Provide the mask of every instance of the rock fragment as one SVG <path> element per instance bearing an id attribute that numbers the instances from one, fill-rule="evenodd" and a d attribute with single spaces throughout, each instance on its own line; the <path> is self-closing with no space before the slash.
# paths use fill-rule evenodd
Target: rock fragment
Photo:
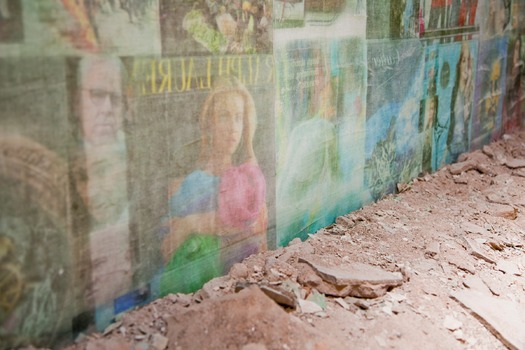
<path id="1" fill-rule="evenodd" d="M 235 263 L 231 268 L 229 272 L 229 276 L 232 278 L 237 279 L 243 279 L 248 277 L 249 275 L 249 271 L 248 267 L 244 264 L 240 263 Z"/>
<path id="2" fill-rule="evenodd" d="M 503 260 L 499 260 L 496 266 L 497 270 L 505 273 L 506 274 L 512 275 L 521 276 L 521 273 L 519 269 L 517 264 L 511 261 Z"/>
<path id="3" fill-rule="evenodd" d="M 350 310 L 350 308 L 349 304 L 344 301 L 344 299 L 340 298 L 335 298 L 334 301 L 342 307 L 344 308 L 342 309 L 348 310 L 346 311 Z"/>
<path id="4" fill-rule="evenodd" d="M 448 259 L 449 264 L 454 266 L 461 270 L 468 272 L 474 275 L 476 271 L 474 265 L 471 263 L 455 255 L 451 256 L 449 256 Z"/>
<path id="5" fill-rule="evenodd" d="M 440 253 L 440 243 L 437 241 L 432 241 L 426 248 L 425 253 L 425 257 L 429 258 L 433 258 L 439 255 Z"/>
<path id="6" fill-rule="evenodd" d="M 325 335 L 295 319 L 264 294 L 256 285 L 243 289 L 235 294 L 231 294 L 215 299 L 206 299 L 201 303 L 174 315 L 168 319 L 167 336 L 170 348 L 175 349 L 238 349 L 250 342 L 264 344 L 268 349 L 283 348 L 283 340 L 287 340 L 288 349 L 323 349 L 321 345 L 328 349 L 337 348 L 337 343 Z"/>
<path id="7" fill-rule="evenodd" d="M 296 307 L 296 299 L 294 294 L 280 288 L 276 286 L 266 285 L 261 285 L 260 288 L 264 293 L 278 304 L 289 307 L 294 308 Z"/>
<path id="8" fill-rule="evenodd" d="M 359 263 L 345 264 L 335 267 L 316 262 L 314 258 L 310 257 L 300 257 L 299 261 L 304 263 L 310 266 L 322 280 L 320 284 L 315 287 L 322 293 L 339 297 L 352 296 L 364 298 L 375 298 L 384 295 L 388 291 L 395 287 L 402 285 L 403 279 L 402 274 L 388 272 L 373 266 Z"/>
<path id="9" fill-rule="evenodd" d="M 491 295 L 491 292 L 489 288 L 483 281 L 481 278 L 473 275 L 467 275 L 463 281 L 463 284 L 470 289 L 487 295 Z"/>
<path id="10" fill-rule="evenodd" d="M 168 338 L 165 337 L 158 333 L 155 333 L 152 337 L 151 345 L 153 350 L 163 350 L 167 348 L 168 344 Z"/>
<path id="11" fill-rule="evenodd" d="M 453 164 L 449 167 L 451 175 L 458 175 L 462 173 L 476 168 L 476 163 L 472 161 L 466 160 L 468 161 L 465 161 Z"/>
<path id="12" fill-rule="evenodd" d="M 336 223 L 344 228 L 353 228 L 355 225 L 355 221 L 350 218 L 346 216 L 340 216 L 336 218 Z"/>
<path id="13" fill-rule="evenodd" d="M 245 345 L 240 349 L 243 350 L 267 350 L 267 348 L 264 344 L 256 343 L 250 343 Z"/>
<path id="14" fill-rule="evenodd" d="M 312 301 L 299 299 L 298 302 L 299 305 L 302 313 L 315 313 L 322 312 L 323 310 L 321 306 L 320 306 L 316 303 Z"/>
<path id="15" fill-rule="evenodd" d="M 451 294 L 451 298 L 455 300 L 459 303 L 471 313 L 490 331 L 506 346 L 511 349 L 525 349 L 525 314 L 525 307 L 518 303 L 500 299 L 473 291 L 462 291 Z"/>
<path id="16" fill-rule="evenodd" d="M 491 215 L 504 218 L 511 220 L 515 220 L 517 218 L 518 210 L 508 205 L 495 204 L 491 204 L 488 209 L 488 211 Z"/>
<path id="17" fill-rule="evenodd" d="M 453 317 L 449 315 L 447 315 L 444 320 L 443 323 L 444 328 L 445 328 L 451 331 L 454 331 L 462 327 L 462 322 L 459 321 Z"/>
<path id="18" fill-rule="evenodd" d="M 520 177 L 525 177 L 525 168 L 521 168 L 519 169 L 518 169 L 512 172 L 512 175 Z"/>
<path id="19" fill-rule="evenodd" d="M 123 339 L 115 338 L 106 340 L 100 339 L 100 340 L 89 342 L 84 349 L 89 350 L 131 350 L 135 348 Z"/>
<path id="20" fill-rule="evenodd" d="M 483 153 L 492 158 L 494 157 L 494 151 L 491 146 L 487 145 L 485 145 L 484 147 L 483 145 L 482 151 Z"/>
<path id="21" fill-rule="evenodd" d="M 511 159 L 507 159 L 505 163 L 506 166 L 512 169 L 525 168 L 525 159 L 509 158 Z"/>
<path id="22" fill-rule="evenodd" d="M 488 231 L 484 228 L 470 222 L 466 222 L 461 225 L 466 232 L 479 234 L 483 235 L 488 234 Z"/>
<path id="23" fill-rule="evenodd" d="M 489 263 L 495 264 L 495 261 L 488 254 L 484 252 L 481 246 L 475 241 L 463 236 L 463 240 L 466 246 L 468 252 L 472 255 Z"/>

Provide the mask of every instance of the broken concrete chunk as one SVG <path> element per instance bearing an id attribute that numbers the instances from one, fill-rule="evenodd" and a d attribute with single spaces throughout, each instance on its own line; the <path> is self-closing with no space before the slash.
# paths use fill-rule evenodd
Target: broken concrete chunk
<path id="1" fill-rule="evenodd" d="M 510 220 L 514 220 L 517 218 L 518 210 L 508 205 L 492 204 L 488 207 L 488 213 L 494 216 L 505 218 Z"/>
<path id="2" fill-rule="evenodd" d="M 160 334 L 158 333 L 157 333 L 152 336 L 152 349 L 157 350 L 163 350 L 167 348 L 168 344 L 168 339 Z"/>
<path id="3" fill-rule="evenodd" d="M 494 170 L 493 172 L 488 166 L 487 166 L 483 164 L 476 164 L 475 169 L 481 173 L 484 174 L 491 176 L 495 176 Z"/>
<path id="4" fill-rule="evenodd" d="M 426 248 L 425 253 L 425 257 L 430 258 L 432 258 L 440 254 L 440 243 L 436 241 L 432 241 Z"/>
<path id="5" fill-rule="evenodd" d="M 495 261 L 488 254 L 484 252 L 481 246 L 475 241 L 463 236 L 463 240 L 466 246 L 468 252 L 472 255 L 478 258 L 490 263 L 495 264 Z"/>
<path id="6" fill-rule="evenodd" d="M 451 316 L 449 315 L 447 315 L 444 320 L 443 323 L 444 328 L 445 328 L 451 331 L 454 331 L 462 327 L 462 323 Z"/>
<path id="7" fill-rule="evenodd" d="M 167 337 L 170 341 L 170 349 L 238 349 L 250 342 L 262 343 L 269 348 L 276 348 L 271 341 L 278 339 L 282 349 L 283 340 L 290 341 L 289 349 L 330 349 L 337 348 L 337 343 L 326 335 L 321 333 L 314 328 L 303 323 L 290 315 L 269 298 L 256 286 L 251 286 L 235 294 L 231 294 L 215 299 L 207 299 L 191 308 L 175 314 L 167 320 Z"/>
<path id="8" fill-rule="evenodd" d="M 350 311 L 350 307 L 349 304 L 345 302 L 342 298 L 335 298 L 334 301 L 340 305 L 344 309 L 348 311 L 349 309 Z"/>
<path id="9" fill-rule="evenodd" d="M 451 294 L 451 298 L 455 300 L 468 310 L 490 331 L 506 346 L 511 349 L 525 349 L 525 314 L 525 307 L 518 303 L 500 299 L 482 294 L 474 291 L 462 291 Z"/>
<path id="10" fill-rule="evenodd" d="M 489 145 L 485 145 L 484 147 L 483 145 L 482 151 L 483 153 L 492 158 L 493 156 L 494 158 L 494 151 Z"/>
<path id="11" fill-rule="evenodd" d="M 472 275 L 467 275 L 463 281 L 463 284 L 470 289 L 487 295 L 491 295 L 491 292 L 488 286 L 484 283 L 482 279 L 476 276 Z"/>
<path id="12" fill-rule="evenodd" d="M 233 282 L 229 276 L 222 276 L 213 279 L 204 284 L 200 292 L 201 296 L 205 299 L 210 298 L 215 298 L 223 295 L 227 293 L 227 291 L 231 290 L 233 286 Z"/>
<path id="13" fill-rule="evenodd" d="M 101 340 L 101 339 L 96 341 L 88 342 L 85 349 L 88 350 L 130 350 L 135 348 L 131 344 L 124 340 L 115 338 L 113 339 L 105 340 Z"/>
<path id="14" fill-rule="evenodd" d="M 525 168 L 522 168 L 518 169 L 512 172 L 512 175 L 515 176 L 521 177 L 525 177 Z"/>
<path id="15" fill-rule="evenodd" d="M 474 275 L 476 270 L 474 265 L 462 258 L 455 255 L 453 255 L 448 257 L 448 260 L 449 264 L 454 266 L 461 270 L 468 272 Z"/>
<path id="16" fill-rule="evenodd" d="M 452 164 L 450 167 L 450 173 L 454 175 L 458 175 L 462 173 L 476 168 L 476 163 L 472 161 L 467 160 L 459 163 Z"/>
<path id="17" fill-rule="evenodd" d="M 245 345 L 240 349 L 243 350 L 267 350 L 267 348 L 264 344 L 256 343 L 250 343 Z"/>
<path id="18" fill-rule="evenodd" d="M 505 249 L 505 245 L 497 240 L 493 239 L 491 239 L 484 244 L 486 244 L 494 250 L 499 251 L 501 251 Z"/>
<path id="19" fill-rule="evenodd" d="M 350 218 L 346 216 L 340 216 L 336 218 L 336 223 L 344 228 L 351 228 L 355 226 L 355 221 Z"/>
<path id="20" fill-rule="evenodd" d="M 492 294 L 496 296 L 500 296 L 502 293 L 499 283 L 490 278 L 481 276 L 481 278 L 483 282 L 487 285 Z"/>
<path id="21" fill-rule="evenodd" d="M 513 262 L 505 260 L 502 260 L 497 262 L 496 268 L 497 270 L 505 273 L 506 274 L 512 275 L 521 276 L 521 273 L 519 269 L 517 264 Z"/>
<path id="22" fill-rule="evenodd" d="M 488 202 L 497 204 L 508 205 L 512 204 L 512 199 L 508 194 L 504 192 L 499 191 L 497 192 L 492 192 L 487 194 L 486 197 Z"/>
<path id="23" fill-rule="evenodd" d="M 321 284 L 322 284 L 323 280 L 315 271 L 310 265 L 304 263 L 300 263 L 297 265 L 298 273 L 297 281 L 303 285 L 307 286 L 316 287 Z"/>
<path id="24" fill-rule="evenodd" d="M 512 169 L 525 168 L 525 159 L 509 158 L 511 159 L 507 159 L 505 165 L 510 168 Z"/>
<path id="25" fill-rule="evenodd" d="M 306 299 L 307 300 L 315 303 L 320 306 L 323 310 L 325 310 L 327 305 L 326 304 L 326 299 L 325 295 L 322 294 L 317 291 L 318 290 L 313 289 L 311 293 Z"/>
<path id="26" fill-rule="evenodd" d="M 247 266 L 245 264 L 239 263 L 235 263 L 231 268 L 229 272 L 230 277 L 236 279 L 247 278 L 249 274 L 249 270 Z"/>
<path id="27" fill-rule="evenodd" d="M 298 302 L 302 313 L 313 313 L 322 312 L 323 308 L 316 303 L 312 301 L 299 299 Z"/>
<path id="28" fill-rule="evenodd" d="M 466 222 L 462 224 L 463 229 L 467 232 L 471 233 L 482 234 L 480 235 L 488 234 L 488 231 L 484 228 L 470 222 Z"/>
<path id="29" fill-rule="evenodd" d="M 261 291 L 277 303 L 277 304 L 293 308 L 295 309 L 296 305 L 296 300 L 295 295 L 291 292 L 287 291 L 276 286 L 268 285 L 259 285 Z"/>
<path id="30" fill-rule="evenodd" d="M 298 260 L 308 265 L 321 277 L 322 281 L 316 288 L 322 293 L 339 297 L 352 296 L 366 298 L 375 298 L 383 295 L 394 287 L 402 285 L 403 281 L 402 275 L 398 272 L 394 273 L 388 272 L 373 266 L 359 263 L 346 264 L 335 267 L 316 262 L 313 257 L 302 257 Z"/>

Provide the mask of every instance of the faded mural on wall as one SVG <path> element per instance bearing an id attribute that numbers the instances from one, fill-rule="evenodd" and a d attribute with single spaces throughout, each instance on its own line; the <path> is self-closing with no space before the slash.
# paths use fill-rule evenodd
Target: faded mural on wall
<path id="1" fill-rule="evenodd" d="M 332 223 L 338 215 L 354 210 L 370 199 L 363 180 L 366 95 L 366 57 L 365 34 L 366 22 L 364 1 L 340 1 L 314 2 L 304 4 L 304 19 L 301 23 L 276 25 L 279 21 L 276 14 L 275 46 L 274 53 L 276 64 L 276 110 L 277 198 L 277 245 L 284 245 L 297 236 L 304 240 L 310 234 Z M 349 22 L 354 23 L 354 27 L 343 30 Z"/>
<path id="2" fill-rule="evenodd" d="M 104 328 L 126 311 L 169 293 L 196 291 L 210 279 L 227 273 L 232 265 L 254 253 L 284 245 L 296 237 L 304 239 L 347 213 L 397 190 L 397 185 L 456 160 L 464 152 L 475 149 L 524 124 L 525 1 L 511 0 L 198 0 L 59 0 L 0 0 L 0 350 L 30 344 L 51 347 L 70 342 L 81 332 Z"/>
<path id="3" fill-rule="evenodd" d="M 151 279 L 150 292 L 156 296 L 178 291 L 189 292 L 197 290 L 208 280 L 228 272 L 233 263 L 266 248 L 269 242 L 273 242 L 274 223 L 274 150 L 268 141 L 273 139 L 273 105 L 268 103 L 273 97 L 273 61 L 270 55 L 243 56 L 187 57 L 164 59 L 127 59 L 131 80 L 133 117 L 129 126 L 131 159 L 130 168 L 134 184 L 131 188 L 134 235 L 138 247 L 135 259 L 135 280 Z M 158 135 L 149 148 L 142 147 L 144 138 L 152 134 Z"/>
<path id="4" fill-rule="evenodd" d="M 277 122 L 277 220 L 278 244 L 282 245 L 296 237 L 306 238 L 308 234 L 328 225 L 341 213 L 360 206 L 363 200 L 362 176 L 363 166 L 362 152 L 364 139 L 364 123 L 366 80 L 364 41 L 358 38 L 328 41 L 297 41 L 284 45 L 276 50 L 278 91 L 276 118 Z"/>
<path id="5" fill-rule="evenodd" d="M 421 164 L 419 153 L 420 149 L 418 141 L 420 106 L 420 102 L 422 98 L 423 66 L 423 47 L 418 40 L 405 40 L 401 41 L 380 41 L 368 44 L 368 84 L 365 159 L 366 157 L 365 180 L 373 199 L 378 199 L 395 190 L 397 183 L 405 182 L 419 173 Z"/>
<path id="6" fill-rule="evenodd" d="M 34 342 L 46 342 L 71 331 L 71 321 L 78 311 L 70 307 L 76 298 L 72 288 L 79 280 L 75 250 L 76 238 L 71 226 L 71 214 L 67 147 L 70 142 L 68 123 L 66 73 L 63 59 L 0 59 L 0 89 L 2 97 L 0 116 L 2 131 L 0 138 L 0 180 L 2 185 L 0 211 L 0 336 L 2 348 L 23 345 L 31 338 Z M 50 108 L 54 113 L 47 113 Z"/>

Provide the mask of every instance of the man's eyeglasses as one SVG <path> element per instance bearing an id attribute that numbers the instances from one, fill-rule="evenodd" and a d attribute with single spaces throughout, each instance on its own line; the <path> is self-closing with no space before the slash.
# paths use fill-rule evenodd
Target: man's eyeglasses
<path id="1" fill-rule="evenodd" d="M 89 93 L 90 99 L 93 104 L 98 107 L 102 106 L 108 97 L 113 108 L 120 107 L 122 102 L 122 95 L 114 93 L 99 89 L 84 89 Z"/>

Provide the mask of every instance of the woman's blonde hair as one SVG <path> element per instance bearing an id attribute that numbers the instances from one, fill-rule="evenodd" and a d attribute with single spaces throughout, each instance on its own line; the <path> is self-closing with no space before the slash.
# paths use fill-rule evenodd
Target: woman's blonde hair
<path id="1" fill-rule="evenodd" d="M 236 78 L 232 76 L 222 76 L 217 78 L 210 93 L 207 97 L 203 105 L 200 116 L 199 121 L 202 136 L 201 143 L 201 149 L 199 159 L 199 163 L 203 164 L 210 155 L 213 145 L 213 130 L 215 122 L 212 117 L 214 104 L 216 99 L 227 93 L 236 93 L 242 97 L 244 104 L 243 125 L 242 138 L 240 146 L 244 151 L 244 156 L 241 161 L 243 162 L 249 160 L 254 161 L 256 160 L 253 148 L 253 137 L 255 132 L 257 120 L 254 101 L 250 93 L 242 83 Z"/>

